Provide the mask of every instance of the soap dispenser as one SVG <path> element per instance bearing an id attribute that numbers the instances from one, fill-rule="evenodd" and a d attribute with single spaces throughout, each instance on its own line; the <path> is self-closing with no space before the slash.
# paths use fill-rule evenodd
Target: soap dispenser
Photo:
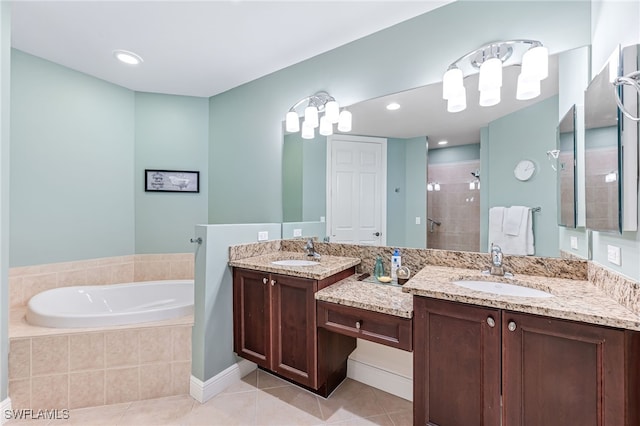
<path id="1" fill-rule="evenodd" d="M 396 248 L 393 253 L 392 257 L 391 258 L 391 275 L 392 279 L 396 279 L 397 277 L 397 269 L 401 267 L 402 265 L 400 250 Z"/>

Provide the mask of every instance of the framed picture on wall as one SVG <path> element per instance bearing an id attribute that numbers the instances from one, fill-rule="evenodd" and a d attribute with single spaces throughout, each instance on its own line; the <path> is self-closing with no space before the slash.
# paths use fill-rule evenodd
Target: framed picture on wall
<path id="1" fill-rule="evenodd" d="M 178 192 L 199 193 L 199 171 L 158 170 L 145 169 L 145 192 Z"/>

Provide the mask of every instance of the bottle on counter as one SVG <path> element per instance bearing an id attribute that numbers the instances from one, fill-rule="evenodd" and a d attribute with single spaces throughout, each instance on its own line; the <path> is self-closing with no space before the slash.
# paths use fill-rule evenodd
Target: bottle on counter
<path id="1" fill-rule="evenodd" d="M 385 276 L 385 272 L 383 262 L 381 257 L 377 256 L 374 268 L 374 274 L 373 274 L 375 278 L 378 278 L 382 276 Z"/>
<path id="2" fill-rule="evenodd" d="M 391 258 L 391 278 L 393 279 L 397 279 L 397 269 L 402 266 L 401 256 L 399 248 L 395 248 L 393 254 Z"/>

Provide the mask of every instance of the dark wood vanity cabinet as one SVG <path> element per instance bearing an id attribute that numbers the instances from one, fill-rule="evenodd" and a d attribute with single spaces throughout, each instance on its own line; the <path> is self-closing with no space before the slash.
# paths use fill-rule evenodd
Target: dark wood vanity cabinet
<path id="1" fill-rule="evenodd" d="M 331 359 L 319 350 L 323 338 L 333 338 L 317 334 L 316 305 L 314 294 L 317 290 L 353 274 L 353 268 L 323 280 L 319 280 L 234 268 L 233 281 L 234 351 L 240 356 L 256 363 L 261 367 L 320 393 L 327 394 L 345 378 L 335 371 L 343 370 L 346 375 L 346 359 L 355 346 L 355 340 L 342 337 L 333 345 L 338 349 Z"/>
<path id="2" fill-rule="evenodd" d="M 639 333 L 587 324 L 414 296 L 414 425 L 463 426 L 475 425 L 498 426 L 565 426 L 569 425 L 592 426 L 626 426 L 639 425 L 640 394 L 639 367 L 640 344 Z"/>

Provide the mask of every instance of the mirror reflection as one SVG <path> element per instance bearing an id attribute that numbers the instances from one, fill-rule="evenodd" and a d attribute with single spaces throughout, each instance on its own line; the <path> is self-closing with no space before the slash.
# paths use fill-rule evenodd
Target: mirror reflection
<path id="1" fill-rule="evenodd" d="M 387 225 L 385 246 L 423 247 L 486 252 L 488 248 L 488 212 L 490 207 L 522 205 L 533 208 L 542 207 L 533 218 L 536 240 L 536 256 L 558 256 L 557 222 L 558 218 L 557 176 L 546 156 L 547 151 L 557 149 L 558 104 L 557 55 L 549 57 L 549 78 L 542 82 L 541 97 L 526 101 L 516 101 L 515 96 L 515 82 L 519 71 L 517 67 L 505 68 L 502 102 L 492 107 L 478 107 L 478 92 L 469 89 L 468 109 L 459 113 L 448 113 L 442 95 L 442 85 L 438 83 L 362 102 L 348 107 L 354 116 L 352 134 L 387 138 Z M 285 222 L 318 221 L 326 215 L 326 137 L 304 140 L 294 134 L 284 134 L 283 206 Z M 534 175 L 526 183 L 515 178 L 514 169 L 522 159 L 529 159 L 537 166 Z M 422 168 L 422 193 L 409 191 L 414 173 L 406 167 Z M 477 85 L 477 75 L 468 76 L 470 87 Z M 393 101 L 401 107 L 391 111 L 385 107 Z M 425 144 L 428 139 L 428 152 Z"/>
<path id="2" fill-rule="evenodd" d="M 550 157 L 558 160 L 554 166 L 558 173 L 559 214 L 558 223 L 559 225 L 571 228 L 576 228 L 576 191 L 575 187 L 576 149 L 576 136 L 575 132 L 576 112 L 575 104 L 573 105 L 560 121 L 558 128 L 558 149 L 554 151 L 549 152 Z"/>

